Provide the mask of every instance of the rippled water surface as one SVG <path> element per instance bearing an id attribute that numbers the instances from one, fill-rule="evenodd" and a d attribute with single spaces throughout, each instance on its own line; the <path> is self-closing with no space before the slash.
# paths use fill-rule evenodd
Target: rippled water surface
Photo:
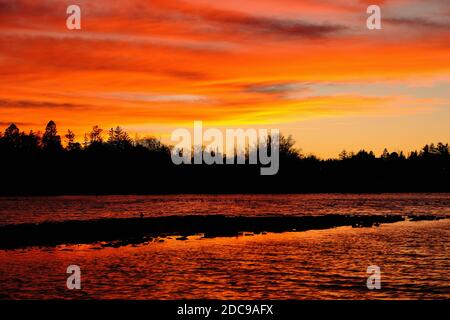
<path id="1" fill-rule="evenodd" d="M 64 220 L 84 219 L 138 217 L 141 213 L 148 216 L 211 214 L 238 215 L 254 216 L 259 215 L 315 215 L 338 214 L 425 214 L 450 215 L 450 194 L 392 194 L 370 195 L 335 194 L 310 194 L 306 195 L 174 195 L 152 196 L 84 196 L 41 197 L 23 198 L 0 198 L 0 223 L 5 224 L 27 222 L 41 222 L 47 220 L 65 221 Z"/>
<path id="2" fill-rule="evenodd" d="M 253 299 L 423 299 L 450 298 L 449 276 L 450 268 L 450 219 L 436 221 L 402 222 L 370 228 L 343 227 L 325 230 L 205 239 L 198 236 L 189 237 L 188 241 L 179 241 L 172 238 L 156 239 L 148 244 L 123 246 L 118 248 L 105 248 L 98 244 L 0 250 L 0 298 L 17 299 L 64 298 L 180 299 L 184 298 Z M 134 216 L 143 212 L 147 215 L 190 214 L 218 213 L 235 215 L 296 214 L 318 215 L 335 213 L 350 214 L 429 214 L 450 215 L 449 196 L 445 195 L 299 195 L 233 196 L 69 197 L 16 199 L 12 198 L 0 199 L 0 215 L 3 224 L 49 220 L 84 219 Z M 80 265 L 82 275 L 82 290 L 66 290 L 66 267 L 72 264 Z M 382 289 L 369 291 L 366 286 L 367 275 L 366 270 L 369 265 L 378 265 L 381 269 Z"/>

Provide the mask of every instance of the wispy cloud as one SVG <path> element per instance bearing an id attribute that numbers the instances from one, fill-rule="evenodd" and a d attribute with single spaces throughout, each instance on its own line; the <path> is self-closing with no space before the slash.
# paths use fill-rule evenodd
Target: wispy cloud
<path id="1" fill-rule="evenodd" d="M 309 89 L 302 84 L 296 83 L 266 83 L 262 84 L 250 84 L 246 86 L 245 91 L 254 93 L 258 93 L 277 94 L 291 92 L 305 91 Z"/>
<path id="2" fill-rule="evenodd" d="M 57 108 L 66 109 L 84 109 L 88 107 L 85 105 L 69 103 L 59 103 L 46 101 L 26 100 L 20 100 L 0 99 L 0 108 L 4 108 L 31 109 L 37 109 L 42 108 L 46 109 L 48 108 L 53 109 Z"/>
<path id="3" fill-rule="evenodd" d="M 59 130 L 69 128 L 85 133 L 93 123 L 107 127 L 119 124 L 131 128 L 141 128 L 145 125 L 168 128 L 199 119 L 222 125 L 273 123 L 301 127 L 303 119 L 358 116 L 370 118 L 397 115 L 405 122 L 407 117 L 425 112 L 430 119 L 428 123 L 421 123 L 424 135 L 436 129 L 435 120 L 450 119 L 450 107 L 448 103 L 448 81 L 435 82 L 428 79 L 450 79 L 450 47 L 448 21 L 448 1 L 396 0 L 378 1 L 382 8 L 382 30 L 367 30 L 365 22 L 368 0 L 231 0 L 223 1 L 201 0 L 161 0 L 143 1 L 77 0 L 82 9 L 82 30 L 70 31 L 65 28 L 66 8 L 72 0 L 0 0 L 0 75 L 2 79 L 0 106 L 2 121 L 13 119 L 25 124 L 37 122 L 41 128 L 50 119 L 57 121 Z M 322 130 L 333 136 L 325 126 Z"/>
<path id="4" fill-rule="evenodd" d="M 0 121 L 0 126 L 3 127 L 7 127 L 13 123 L 17 126 L 31 126 L 36 125 L 36 123 L 26 122 L 12 122 Z M 1 129 L 0 131 L 1 133 Z"/>
<path id="5" fill-rule="evenodd" d="M 191 41 L 187 39 L 171 39 L 154 36 L 146 35 L 145 36 L 122 33 L 100 32 L 91 32 L 87 31 L 83 32 L 72 32 L 58 31 L 40 30 L 18 29 L 2 29 L 0 33 L 3 36 L 25 38 L 49 38 L 59 40 L 73 40 L 109 42 L 129 43 L 178 48 L 181 49 L 214 51 L 221 51 L 232 50 L 237 48 L 236 44 L 216 41 L 205 41 L 201 42 L 197 41 Z"/>
<path id="6" fill-rule="evenodd" d="M 450 32 L 450 22 L 445 22 L 428 19 L 423 18 L 419 17 L 410 18 L 400 17 L 387 17 L 383 19 L 383 22 L 390 24 L 397 25 L 405 26 L 407 27 L 422 28 L 447 29 L 448 32 Z"/>
<path id="7" fill-rule="evenodd" d="M 168 102 L 191 103 L 206 103 L 211 100 L 207 96 L 191 94 L 170 94 L 150 93 L 128 92 L 113 92 L 111 93 L 100 93 L 94 95 L 100 98 L 113 99 L 130 101 L 145 102 Z"/>

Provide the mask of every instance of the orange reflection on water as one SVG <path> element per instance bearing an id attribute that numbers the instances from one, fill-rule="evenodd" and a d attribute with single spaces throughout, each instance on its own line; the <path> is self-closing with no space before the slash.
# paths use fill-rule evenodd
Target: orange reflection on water
<path id="1" fill-rule="evenodd" d="M 86 298 L 155 299 L 356 299 L 378 298 L 385 299 L 450 298 L 447 272 L 450 267 L 448 247 L 450 243 L 450 220 L 407 222 L 384 225 L 378 228 L 356 228 L 344 227 L 325 230 L 206 239 L 196 236 L 189 237 L 188 241 L 180 241 L 173 237 L 153 241 L 143 245 L 132 245 L 116 248 L 103 248 L 101 244 L 66 246 L 7 251 L 0 251 L 0 280 L 3 286 L 0 292 L 1 298 L 45 298 L 82 299 Z M 369 291 L 366 287 L 366 267 L 374 264 L 380 266 L 382 273 L 382 290 Z M 69 264 L 79 265 L 82 273 L 82 290 L 66 290 L 66 269 Z"/>

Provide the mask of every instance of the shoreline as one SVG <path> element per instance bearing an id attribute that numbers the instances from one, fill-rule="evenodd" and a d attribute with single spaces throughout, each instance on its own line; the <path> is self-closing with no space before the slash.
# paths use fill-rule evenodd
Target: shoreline
<path id="1" fill-rule="evenodd" d="M 400 215 L 335 215 L 313 216 L 278 216 L 238 217 L 219 215 L 193 215 L 189 216 L 175 216 L 127 218 L 115 218 L 91 220 L 72 220 L 60 222 L 52 222 L 13 224 L 0 226 L 0 249 L 8 250 L 34 246 L 41 246 L 48 247 L 64 244 L 86 244 L 100 242 L 111 242 L 111 246 L 121 246 L 131 244 L 139 244 L 151 241 L 155 238 L 170 236 L 178 236 L 177 240 L 187 240 L 188 236 L 203 234 L 203 238 L 232 237 L 244 233 L 264 234 L 266 232 L 278 233 L 292 231 L 321 230 L 344 226 L 350 226 L 357 228 L 379 226 L 380 224 L 393 223 L 407 220 L 412 221 L 437 220 L 446 219 L 449 217 L 434 215 L 426 216 L 410 215 L 406 216 Z"/>

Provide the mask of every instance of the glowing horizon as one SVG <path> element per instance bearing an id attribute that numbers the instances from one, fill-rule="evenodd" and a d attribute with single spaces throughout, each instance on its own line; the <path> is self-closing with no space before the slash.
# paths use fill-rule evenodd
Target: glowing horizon
<path id="1" fill-rule="evenodd" d="M 13 121 L 23 130 L 43 130 L 49 120 L 55 121 L 62 136 L 69 128 L 76 133 L 79 141 L 94 124 L 107 129 L 120 125 L 131 134 L 162 136 L 164 142 L 172 130 L 179 127 L 191 127 L 195 120 L 202 120 L 206 126 L 231 127 L 279 128 L 285 135 L 292 134 L 303 152 L 325 157 L 336 157 L 341 150 L 372 150 L 379 154 L 383 149 L 411 151 L 431 142 L 450 142 L 450 6 L 441 1 L 395 0 L 377 1 L 382 9 L 382 30 L 367 30 L 366 25 L 366 8 L 372 2 L 360 0 L 300 1 L 288 0 L 230 1 L 219 3 L 205 0 L 167 1 L 75 1 L 82 8 L 82 30 L 66 30 L 66 9 L 73 1 L 0 0 L 0 69 L 2 80 L 0 96 L 0 123 L 3 128 Z"/>

